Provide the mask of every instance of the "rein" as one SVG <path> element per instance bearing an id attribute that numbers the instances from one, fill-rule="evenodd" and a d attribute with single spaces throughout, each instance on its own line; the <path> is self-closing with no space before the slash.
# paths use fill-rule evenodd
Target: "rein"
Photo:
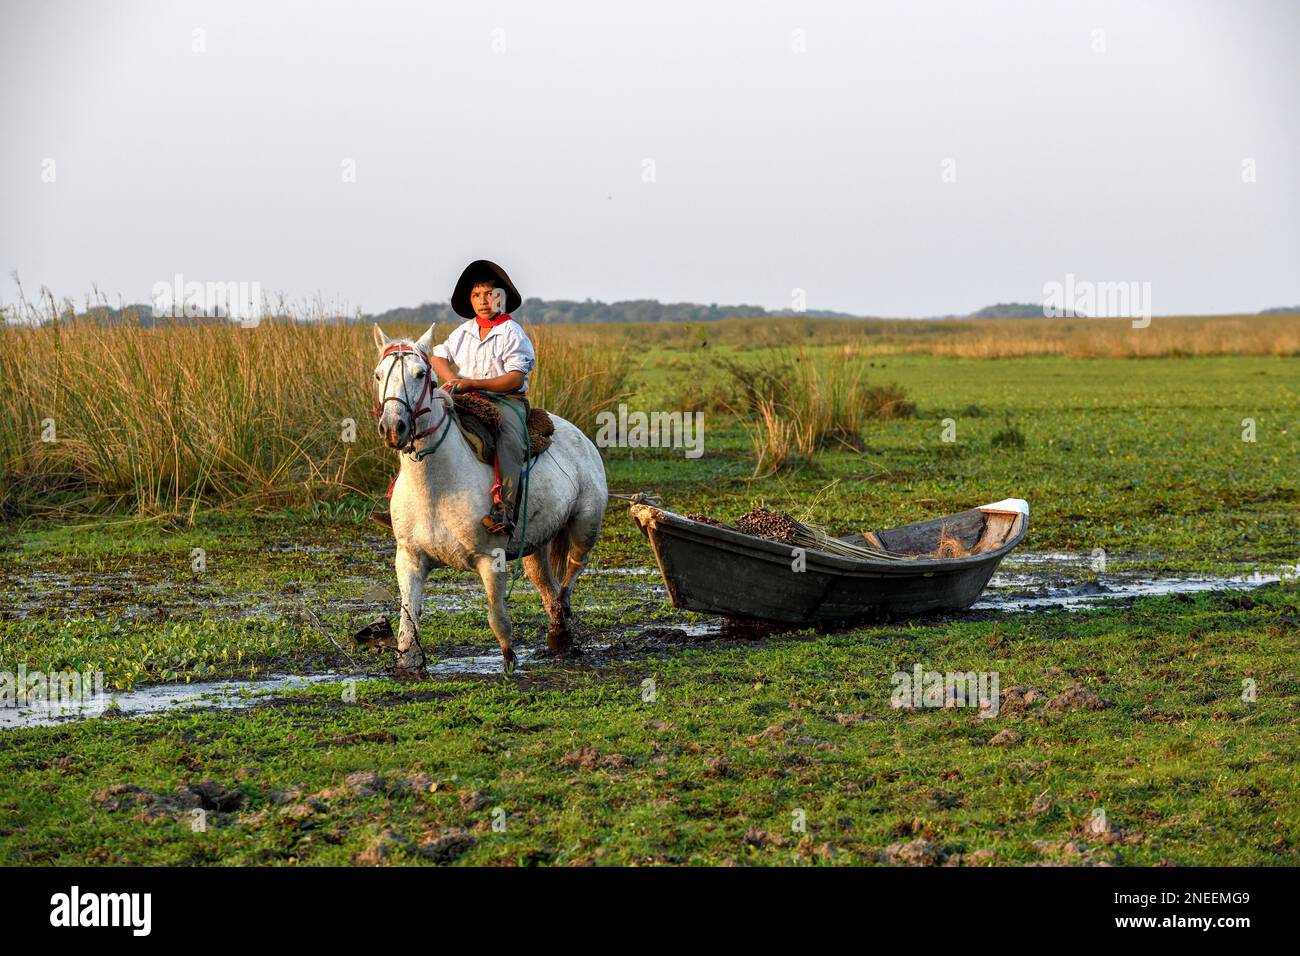
<path id="1" fill-rule="evenodd" d="M 441 402 L 443 417 L 436 423 L 421 431 L 416 431 L 420 417 L 433 411 L 429 401 L 434 374 L 431 366 L 423 351 L 400 341 L 386 348 L 381 355 L 380 362 L 396 355 L 397 359 L 390 367 L 384 381 L 384 392 L 388 387 L 388 383 L 395 368 L 402 366 L 403 383 L 402 395 L 392 395 L 378 402 L 370 412 L 378 418 L 388 402 L 398 402 L 410 416 L 412 433 L 406 444 L 399 449 L 417 462 L 434 453 L 445 439 L 450 430 L 451 416 L 447 406 Z M 423 360 L 426 372 L 423 385 L 413 407 L 406 399 L 407 391 L 405 385 L 405 366 L 401 356 L 410 353 Z M 431 447 L 416 451 L 415 442 L 432 434 L 440 428 L 443 432 Z"/>

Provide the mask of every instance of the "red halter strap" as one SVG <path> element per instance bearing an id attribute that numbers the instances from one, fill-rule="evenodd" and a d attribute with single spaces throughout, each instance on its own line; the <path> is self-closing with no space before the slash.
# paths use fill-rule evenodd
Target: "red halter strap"
<path id="1" fill-rule="evenodd" d="M 389 368 L 388 377 L 399 364 L 403 364 L 400 355 L 410 353 L 424 361 L 426 372 L 422 388 L 413 406 L 405 400 L 405 396 L 390 396 L 378 402 L 371 412 L 377 417 L 382 413 L 384 405 L 388 402 L 397 402 L 407 411 L 411 418 L 412 433 L 407 448 L 413 448 L 414 442 L 431 434 L 442 424 L 448 414 L 444 402 L 437 403 L 442 407 L 443 416 L 433 425 L 417 433 L 415 431 L 420 417 L 434 410 L 427 402 L 434 375 L 426 355 L 422 350 L 403 342 L 398 342 L 386 348 L 381 355 L 380 362 L 396 354 L 400 358 Z"/>

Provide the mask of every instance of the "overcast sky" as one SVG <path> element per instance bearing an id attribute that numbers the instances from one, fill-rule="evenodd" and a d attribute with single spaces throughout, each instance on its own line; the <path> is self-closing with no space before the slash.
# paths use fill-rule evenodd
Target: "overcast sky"
<path id="1" fill-rule="evenodd" d="M 997 301 L 1042 301 L 1045 282 L 1077 280 L 1150 282 L 1156 314 L 1221 312 L 1300 303 L 1300 2 L 1051 2 L 589 2 L 86 2 L 6 0 L 1 8 L 0 303 L 15 301 L 14 269 L 30 295 L 40 285 L 79 301 L 95 283 L 114 300 L 147 301 L 156 281 L 259 281 L 264 289 L 370 311 L 446 298 L 463 264 L 483 256 L 504 264 L 525 296 L 742 303 L 789 309 L 793 289 L 805 289 L 807 308 L 899 317 L 966 312 Z"/>

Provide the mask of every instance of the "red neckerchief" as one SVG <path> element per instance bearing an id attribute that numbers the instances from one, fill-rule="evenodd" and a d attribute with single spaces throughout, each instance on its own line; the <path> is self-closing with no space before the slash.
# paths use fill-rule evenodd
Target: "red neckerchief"
<path id="1" fill-rule="evenodd" d="M 484 319 L 476 314 L 474 318 L 477 324 L 480 329 L 490 329 L 498 326 L 511 319 L 511 315 L 506 313 L 499 313 L 488 319 Z"/>

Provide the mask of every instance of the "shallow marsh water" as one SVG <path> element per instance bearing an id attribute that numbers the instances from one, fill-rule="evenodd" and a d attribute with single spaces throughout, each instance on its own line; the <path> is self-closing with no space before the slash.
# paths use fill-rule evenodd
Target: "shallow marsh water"
<path id="1" fill-rule="evenodd" d="M 233 620 L 291 614 L 305 602 L 329 600 L 332 611 L 351 616 L 389 613 L 395 599 L 384 585 L 356 575 L 340 583 L 355 594 L 351 597 L 326 596 L 310 586 L 295 586 L 288 592 L 234 590 L 223 594 L 219 587 L 180 581 L 143 580 L 142 571 L 126 570 L 87 575 L 36 570 L 7 580 L 6 614 L 20 616 L 46 613 L 56 594 L 66 612 L 130 616 L 173 615 L 200 610 Z M 1040 613 L 1055 610 L 1076 612 L 1138 597 L 1249 589 L 1300 576 L 1300 563 L 1266 573 L 1256 571 L 1234 575 L 1152 576 L 1132 569 L 1098 570 L 1093 555 L 1061 552 L 1023 552 L 1007 557 L 972 612 Z M 51 724 L 102 717 L 140 717 L 174 710 L 247 708 L 313 685 L 385 678 L 381 657 L 364 660 L 361 666 L 302 674 L 277 673 L 262 679 L 150 684 L 89 699 L 84 706 L 54 707 L 42 702 L 0 709 L 0 729 Z M 584 641 L 585 666 L 646 652 L 636 639 L 651 637 L 649 644 L 661 649 L 664 639 L 691 644 L 731 636 L 724 620 L 671 610 L 649 625 L 638 612 L 636 624 L 601 626 L 609 640 Z M 667 594 L 653 567 L 593 568 L 600 593 L 582 610 L 618 617 L 620 610 L 667 605 Z M 430 651 L 429 677 L 450 679 L 502 675 L 501 656 L 486 642 L 480 654 L 460 647 L 444 657 Z M 477 579 L 467 575 L 437 580 L 428 614 L 481 609 L 481 592 Z M 539 666 L 566 667 L 539 657 L 536 645 L 519 644 L 517 674 Z"/>

